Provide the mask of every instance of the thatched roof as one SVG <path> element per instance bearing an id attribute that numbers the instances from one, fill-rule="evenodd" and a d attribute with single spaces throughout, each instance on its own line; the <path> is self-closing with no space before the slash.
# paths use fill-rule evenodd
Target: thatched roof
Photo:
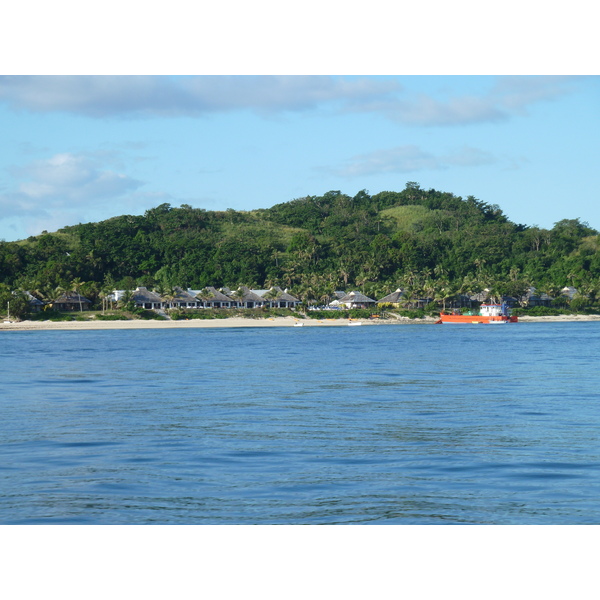
<path id="1" fill-rule="evenodd" d="M 578 291 L 575 287 L 571 286 L 567 286 L 561 289 L 561 295 L 571 299 L 578 293 Z"/>
<path id="2" fill-rule="evenodd" d="M 210 302 L 232 302 L 232 299 L 215 288 L 211 286 L 208 286 L 197 292 L 197 298 Z"/>
<path id="3" fill-rule="evenodd" d="M 179 287 L 175 287 L 174 290 L 175 293 L 173 297 L 173 301 L 186 302 L 186 303 L 193 302 L 198 302 L 197 298 L 188 292 Z"/>
<path id="4" fill-rule="evenodd" d="M 486 288 L 486 289 L 483 290 L 479 292 L 471 294 L 469 294 L 469 297 L 471 301 L 479 302 L 483 302 L 488 298 L 490 290 Z"/>
<path id="5" fill-rule="evenodd" d="M 396 291 L 389 294 L 378 301 L 378 303 L 396 303 L 401 302 L 404 295 L 403 291 L 399 287 Z"/>
<path id="6" fill-rule="evenodd" d="M 339 300 L 340 303 L 376 303 L 376 301 L 366 296 L 360 292 L 353 291 L 348 294 Z"/>
<path id="7" fill-rule="evenodd" d="M 258 295 L 245 286 L 241 286 L 237 289 L 242 292 L 242 296 L 241 301 L 244 302 L 257 302 L 261 303 L 266 301 L 262 297 Z M 235 295 L 235 299 L 239 298 L 238 297 L 236 292 L 231 292 Z"/>
<path id="8" fill-rule="evenodd" d="M 45 304 L 41 300 L 34 296 L 28 291 L 26 291 L 25 294 L 27 298 L 28 302 L 31 306 L 42 306 Z"/>
<path id="9" fill-rule="evenodd" d="M 282 289 L 276 286 L 275 289 L 276 290 L 281 293 L 278 295 L 277 300 L 291 302 L 300 302 L 300 300 L 287 292 L 287 288 L 286 290 L 280 290 Z"/>
<path id="10" fill-rule="evenodd" d="M 162 303 L 163 301 L 161 297 L 157 294 L 149 290 L 145 287 L 138 287 L 132 292 L 132 297 L 135 302 L 152 303 Z"/>
<path id="11" fill-rule="evenodd" d="M 300 302 L 300 300 L 296 298 L 287 292 L 287 290 L 282 290 L 279 286 L 275 286 L 271 289 L 259 290 L 250 290 L 255 294 L 261 297 L 261 299 L 269 301 L 273 301 Z M 269 298 L 265 298 L 268 294 Z"/>
<path id="12" fill-rule="evenodd" d="M 67 292 L 63 294 L 58 298 L 53 303 L 60 304 L 83 304 L 87 303 L 91 304 L 91 300 L 88 299 L 74 292 Z"/>
<path id="13" fill-rule="evenodd" d="M 529 300 L 533 298 L 538 298 L 543 301 L 551 301 L 552 299 L 549 295 L 544 292 L 538 293 L 535 287 L 529 287 L 528 291 L 526 292 L 525 297 L 528 301 Z"/>

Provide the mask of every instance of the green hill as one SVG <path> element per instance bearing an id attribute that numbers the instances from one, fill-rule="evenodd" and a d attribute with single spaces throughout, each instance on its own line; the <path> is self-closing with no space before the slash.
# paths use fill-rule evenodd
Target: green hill
<path id="1" fill-rule="evenodd" d="M 177 286 L 199 288 L 209 285 L 235 287 L 241 284 L 261 288 L 276 285 L 287 287 L 306 300 L 318 299 L 336 289 L 361 289 L 368 295 L 380 297 L 401 286 L 431 295 L 488 288 L 516 294 L 530 286 L 550 291 L 570 284 L 593 292 L 600 282 L 600 261 L 598 232 L 578 220 L 562 220 L 549 230 L 512 223 L 497 205 L 490 205 L 471 196 L 465 199 L 446 192 L 422 189 L 411 181 L 402 192 L 382 192 L 372 196 L 362 190 L 352 197 L 337 191 L 293 200 L 269 208 L 251 211 L 207 211 L 184 205 L 176 208 L 164 203 L 140 216 L 124 215 L 97 223 L 80 224 L 18 242 L 0 242 L 0 283 L 6 288 L 31 290 L 41 297 L 51 297 L 57 288 L 69 289 L 73 280 L 86 282 L 84 290 L 93 300 L 103 288 L 123 288 L 139 285 L 156 288 Z"/>

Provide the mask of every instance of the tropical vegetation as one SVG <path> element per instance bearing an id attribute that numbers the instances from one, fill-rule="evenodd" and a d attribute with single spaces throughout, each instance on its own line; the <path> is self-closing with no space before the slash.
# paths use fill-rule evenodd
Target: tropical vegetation
<path id="1" fill-rule="evenodd" d="M 576 287 L 579 295 L 572 299 L 573 307 L 584 310 L 596 307 L 600 293 L 600 233 L 579 219 L 562 219 L 550 229 L 511 222 L 499 207 L 470 196 L 465 198 L 408 182 L 402 192 L 384 191 L 371 196 L 365 189 L 352 196 L 334 190 L 319 196 L 306 196 L 265 209 L 246 211 L 209 211 L 185 205 L 176 208 L 164 203 L 139 215 L 125 215 L 98 222 L 71 226 L 15 242 L 0 242 L 0 306 L 5 306 L 16 290 L 26 291 L 43 300 L 51 300 L 68 290 L 80 293 L 100 307 L 114 289 L 131 290 L 141 285 L 165 294 L 177 286 L 199 289 L 210 286 L 269 288 L 277 285 L 288 290 L 305 303 L 323 304 L 331 299 L 335 290 L 357 289 L 376 300 L 401 287 L 406 299 L 428 297 L 441 307 L 460 294 L 488 290 L 492 298 L 507 295 L 520 298 L 531 286 L 555 299 L 566 285 Z"/>

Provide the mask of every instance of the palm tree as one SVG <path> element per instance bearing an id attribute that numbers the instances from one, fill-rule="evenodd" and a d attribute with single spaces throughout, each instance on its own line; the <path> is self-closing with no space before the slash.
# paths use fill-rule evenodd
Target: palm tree
<path id="1" fill-rule="evenodd" d="M 243 308 L 243 300 L 246 292 L 245 291 L 242 286 L 239 286 L 231 295 L 231 297 L 236 303 L 241 305 L 241 308 Z"/>
<path id="2" fill-rule="evenodd" d="M 203 288 L 196 296 L 196 298 L 202 301 L 203 305 L 204 308 L 205 306 L 205 301 L 214 298 L 215 294 L 208 288 Z"/>
<path id="3" fill-rule="evenodd" d="M 173 287 L 170 287 L 166 288 L 163 294 L 161 294 L 163 300 L 164 300 L 165 304 L 165 308 L 172 308 L 172 303 L 176 296 L 177 296 L 177 292 Z"/>
<path id="4" fill-rule="evenodd" d="M 59 299 L 62 295 L 67 293 L 67 291 L 66 286 L 65 286 L 61 284 L 54 289 L 54 297 L 52 305 L 53 308 L 55 299 Z"/>
<path id="5" fill-rule="evenodd" d="M 274 301 L 280 296 L 280 292 L 273 287 L 272 287 L 264 294 L 263 298 L 268 301 L 269 301 L 270 305 L 271 309 L 272 307 L 272 301 Z"/>
<path id="6" fill-rule="evenodd" d="M 82 286 L 86 283 L 79 278 L 75 278 L 71 283 L 71 286 L 73 290 L 78 296 L 80 308 L 80 312 L 82 312 L 82 305 L 81 290 Z"/>

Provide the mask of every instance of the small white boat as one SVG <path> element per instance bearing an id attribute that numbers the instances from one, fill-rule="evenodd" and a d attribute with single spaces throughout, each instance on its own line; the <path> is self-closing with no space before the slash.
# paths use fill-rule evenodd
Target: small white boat
<path id="1" fill-rule="evenodd" d="M 349 322 L 348 325 L 351 326 L 359 326 L 363 324 L 360 322 Z"/>
<path id="2" fill-rule="evenodd" d="M 297 327 L 302 327 L 303 325 L 303 323 L 299 322 L 297 322 L 292 326 Z"/>

